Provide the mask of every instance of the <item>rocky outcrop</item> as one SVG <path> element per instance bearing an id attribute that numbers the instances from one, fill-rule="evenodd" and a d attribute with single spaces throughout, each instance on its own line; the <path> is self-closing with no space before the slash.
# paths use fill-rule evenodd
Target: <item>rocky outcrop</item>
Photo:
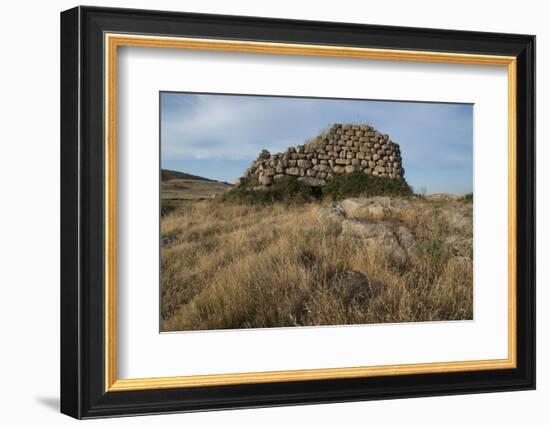
<path id="1" fill-rule="evenodd" d="M 417 253 L 417 240 L 412 231 L 416 223 L 424 222 L 424 231 L 432 229 L 432 223 L 437 223 L 445 228 L 446 235 L 441 240 L 444 248 L 448 250 L 450 255 L 462 258 L 472 258 L 473 229 L 472 208 L 471 204 L 451 200 L 439 205 L 434 205 L 432 200 L 420 199 L 393 198 L 381 196 L 367 198 L 363 197 L 346 199 L 318 209 L 319 219 L 323 222 L 329 221 L 337 224 L 342 236 L 359 241 L 363 244 L 366 253 L 370 255 L 378 254 L 402 263 L 414 259 Z"/>
<path id="2" fill-rule="evenodd" d="M 340 202 L 342 206 L 348 215 L 360 214 L 363 216 L 368 216 L 369 218 L 376 219 L 391 218 L 391 217 L 404 212 L 412 207 L 411 202 L 405 199 L 376 196 L 377 197 L 363 198 L 349 198 Z"/>
<path id="3" fill-rule="evenodd" d="M 367 125 L 341 124 L 334 124 L 332 127 L 304 145 L 294 146 L 281 153 L 272 154 L 266 150 L 262 150 L 257 158 L 241 178 L 234 183 L 239 185 L 253 178 L 257 179 L 258 184 L 262 186 L 269 186 L 274 182 L 287 176 L 292 176 L 310 186 L 322 187 L 336 174 L 350 173 L 358 171 L 377 176 L 404 179 L 404 172 L 399 145 L 390 140 L 389 135 L 381 133 L 371 126 Z"/>
<path id="4" fill-rule="evenodd" d="M 398 262 L 403 263 L 413 258 L 415 254 L 416 244 L 416 239 L 406 226 L 385 221 L 384 218 L 390 218 L 393 209 L 411 207 L 409 201 L 398 199 L 391 199 L 387 197 L 374 197 L 372 198 L 354 198 L 332 203 L 329 207 L 319 208 L 319 215 L 322 220 L 330 220 L 339 224 L 341 228 L 341 234 L 345 237 L 360 240 L 363 244 L 366 253 L 371 255 L 379 254 Z"/>

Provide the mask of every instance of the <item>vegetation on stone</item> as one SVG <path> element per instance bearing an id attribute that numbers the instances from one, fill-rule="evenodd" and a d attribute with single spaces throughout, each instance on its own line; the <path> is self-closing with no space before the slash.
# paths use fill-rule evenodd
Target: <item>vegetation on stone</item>
<path id="1" fill-rule="evenodd" d="M 235 202 L 247 204 L 268 204 L 278 202 L 282 202 L 291 204 L 304 203 L 321 199 L 323 195 L 321 188 L 309 186 L 289 176 L 283 178 L 278 180 L 268 187 L 264 187 L 258 186 L 256 177 L 251 177 L 237 187 L 223 194 L 219 199 L 226 202 Z"/>
<path id="2" fill-rule="evenodd" d="M 359 172 L 353 172 L 355 173 L 338 175 L 331 179 L 323 189 L 323 195 L 334 200 L 344 199 L 348 197 L 365 196 L 405 196 L 412 195 L 413 191 L 404 179 L 394 179 L 386 177 L 380 177 L 373 175 L 369 175 Z"/>
<path id="3" fill-rule="evenodd" d="M 242 181 L 240 185 L 223 194 L 219 199 L 229 202 L 240 202 L 246 204 L 265 204 L 277 202 L 302 203 L 325 199 L 338 200 L 349 197 L 364 196 L 408 196 L 414 194 L 404 179 L 394 179 L 365 174 L 360 172 L 334 176 L 325 186 L 312 186 L 300 180 L 287 175 L 268 186 L 258 185 L 257 176 L 251 176 Z"/>

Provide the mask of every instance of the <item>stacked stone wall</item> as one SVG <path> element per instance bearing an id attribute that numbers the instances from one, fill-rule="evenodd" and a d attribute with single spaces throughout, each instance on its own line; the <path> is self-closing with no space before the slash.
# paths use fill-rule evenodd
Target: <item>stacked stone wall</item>
<path id="1" fill-rule="evenodd" d="M 242 177 L 236 181 L 237 186 L 255 176 L 260 186 L 269 186 L 279 179 L 289 176 L 295 177 L 302 182 L 311 186 L 324 186 L 334 175 L 359 171 L 367 174 L 404 180 L 404 172 L 399 144 L 390 140 L 389 135 L 381 133 L 371 126 L 367 125 L 341 124 L 334 124 L 332 127 L 304 145 L 290 147 L 284 152 L 272 154 L 268 150 L 263 150 Z"/>

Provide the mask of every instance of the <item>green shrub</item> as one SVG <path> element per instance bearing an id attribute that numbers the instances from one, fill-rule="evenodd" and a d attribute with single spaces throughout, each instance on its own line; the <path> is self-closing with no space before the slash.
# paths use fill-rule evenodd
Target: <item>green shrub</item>
<path id="1" fill-rule="evenodd" d="M 307 186 L 294 177 L 288 176 L 276 181 L 272 185 L 267 187 L 259 185 L 256 177 L 252 177 L 237 187 L 227 192 L 221 197 L 221 201 L 249 204 L 267 204 L 277 202 L 299 204 L 327 198 L 337 200 L 357 196 L 406 196 L 414 194 L 405 181 L 383 177 L 368 175 L 361 172 L 347 174 L 337 175 L 330 180 L 324 188 Z"/>
<path id="2" fill-rule="evenodd" d="M 472 203 L 473 201 L 473 193 L 470 193 L 466 194 L 460 199 L 464 202 L 468 203 Z"/>
<path id="3" fill-rule="evenodd" d="M 308 186 L 299 181 L 295 178 L 288 176 L 274 182 L 271 186 L 267 187 L 258 186 L 257 180 L 253 178 L 224 194 L 221 198 L 222 201 L 235 202 L 247 204 L 267 204 L 276 202 L 293 203 L 302 203 L 314 201 L 322 198 L 322 189 Z"/>
<path id="4" fill-rule="evenodd" d="M 405 196 L 412 195 L 413 192 L 409 185 L 404 180 L 368 175 L 362 172 L 355 172 L 353 173 L 336 175 L 328 182 L 323 191 L 325 196 L 329 197 L 335 200 L 351 197 L 360 196 Z"/>

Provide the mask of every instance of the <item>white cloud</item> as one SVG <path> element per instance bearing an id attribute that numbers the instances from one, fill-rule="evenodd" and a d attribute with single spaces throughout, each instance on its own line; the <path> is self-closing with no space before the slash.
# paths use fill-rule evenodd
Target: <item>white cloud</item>
<path id="1" fill-rule="evenodd" d="M 280 151 L 291 145 L 305 143 L 305 139 L 322 130 L 317 120 L 307 118 L 312 113 L 310 102 L 290 102 L 286 99 L 274 99 L 266 105 L 265 98 L 239 98 L 227 96 L 197 96 L 192 107 L 186 106 L 179 111 L 172 111 L 162 120 L 162 154 L 165 159 L 211 158 L 244 159 L 255 157 L 261 149 Z"/>
<path id="2" fill-rule="evenodd" d="M 268 149 L 271 153 L 280 152 L 293 145 L 302 144 L 335 122 L 364 123 L 372 125 L 384 133 L 388 133 L 394 142 L 400 144 L 407 178 L 413 186 L 442 187 L 462 187 L 464 192 L 472 190 L 472 107 L 463 105 L 397 102 L 337 100 L 250 96 L 175 94 L 163 94 L 162 127 L 162 161 L 179 160 L 254 160 L 262 149 Z"/>

